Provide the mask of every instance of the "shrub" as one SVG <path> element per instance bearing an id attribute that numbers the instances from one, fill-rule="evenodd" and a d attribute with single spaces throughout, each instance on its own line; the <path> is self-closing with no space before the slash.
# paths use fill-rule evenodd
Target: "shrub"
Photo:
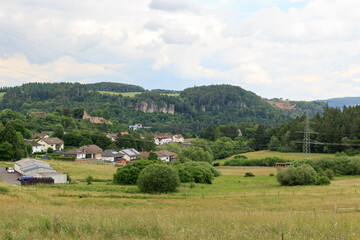
<path id="1" fill-rule="evenodd" d="M 255 175 L 254 174 L 250 172 L 246 172 L 244 176 L 245 177 L 255 177 Z"/>
<path id="2" fill-rule="evenodd" d="M 276 177 L 278 182 L 282 185 L 292 186 L 297 185 L 312 185 L 316 183 L 317 179 L 317 174 L 313 167 L 307 164 L 302 164 L 304 165 L 296 166 L 290 166 L 287 168 L 279 168 Z"/>
<path id="3" fill-rule="evenodd" d="M 233 158 L 235 159 L 248 159 L 247 156 L 243 155 L 238 155 Z"/>
<path id="4" fill-rule="evenodd" d="M 178 168 L 180 180 L 182 182 L 191 182 L 202 183 L 211 184 L 213 178 L 221 175 L 222 174 L 213 167 L 213 166 L 208 163 L 204 162 L 195 162 L 192 161 L 176 165 L 177 170 Z"/>
<path id="5" fill-rule="evenodd" d="M 148 166 L 156 163 L 160 164 L 163 163 L 159 160 L 154 161 L 148 160 L 138 160 L 136 161 L 135 161 L 131 164 L 118 168 L 116 173 L 114 175 L 114 183 L 119 184 L 128 184 L 133 185 L 137 183 L 138 177 L 140 173 L 144 168 Z"/>
<path id="6" fill-rule="evenodd" d="M 7 188 L 2 186 L 0 186 L 0 194 L 6 194 L 10 192 L 11 191 Z"/>
<path id="7" fill-rule="evenodd" d="M 72 182 L 72 180 L 69 174 L 67 172 L 66 176 L 67 174 L 67 182 L 70 183 Z"/>
<path id="8" fill-rule="evenodd" d="M 274 177 L 275 175 L 272 173 L 269 174 L 270 177 Z"/>
<path id="9" fill-rule="evenodd" d="M 47 150 L 47 153 L 54 153 L 54 150 L 53 149 L 49 147 Z"/>
<path id="10" fill-rule="evenodd" d="M 166 165 L 160 164 L 152 164 L 143 169 L 140 174 L 137 182 L 138 186 L 142 192 L 149 193 L 159 193 L 174 192 L 180 184 L 179 176 L 177 171 L 171 167 Z"/>
<path id="11" fill-rule="evenodd" d="M 158 154 L 157 154 L 154 152 L 150 152 L 148 158 L 148 160 L 157 160 L 158 158 Z"/>
<path id="12" fill-rule="evenodd" d="M 92 184 L 92 183 L 94 180 L 94 178 L 90 175 L 86 178 L 86 183 L 87 181 L 88 185 Z"/>
<path id="13" fill-rule="evenodd" d="M 329 185 L 331 183 L 329 178 L 325 176 L 322 176 L 318 177 L 318 178 L 316 182 L 316 185 Z"/>
<path id="14" fill-rule="evenodd" d="M 290 160 L 285 160 L 281 158 L 275 157 L 268 157 L 261 159 L 252 159 L 236 158 L 239 156 L 236 156 L 235 159 L 226 161 L 224 164 L 224 166 L 274 166 L 279 162 L 287 162 Z"/>
<path id="15" fill-rule="evenodd" d="M 220 163 L 213 163 L 214 168 L 215 167 L 220 166 Z"/>
<path id="16" fill-rule="evenodd" d="M 323 175 L 327 177 L 329 180 L 333 180 L 335 175 L 333 171 L 334 170 L 328 169 L 326 169 L 323 173 Z"/>
<path id="17" fill-rule="evenodd" d="M 347 174 L 352 175 L 360 175 L 360 160 L 357 156 L 357 158 L 353 158 L 349 163 L 348 165 Z"/>

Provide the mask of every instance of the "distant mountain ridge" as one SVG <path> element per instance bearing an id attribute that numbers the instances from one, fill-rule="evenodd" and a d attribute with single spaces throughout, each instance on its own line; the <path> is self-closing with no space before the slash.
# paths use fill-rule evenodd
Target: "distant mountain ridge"
<path id="1" fill-rule="evenodd" d="M 360 97 L 345 97 L 341 98 L 333 98 L 325 100 L 317 100 L 314 102 L 323 102 L 327 103 L 329 107 L 334 107 L 342 109 L 345 106 L 351 106 L 360 105 Z"/>

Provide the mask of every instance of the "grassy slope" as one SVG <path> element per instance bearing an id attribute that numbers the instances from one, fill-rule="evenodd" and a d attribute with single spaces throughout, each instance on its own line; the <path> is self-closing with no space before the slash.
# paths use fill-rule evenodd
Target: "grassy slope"
<path id="1" fill-rule="evenodd" d="M 265 151 L 261 151 L 251 152 L 243 154 L 238 154 L 240 155 L 244 155 L 249 159 L 260 159 L 268 157 L 277 157 L 282 158 L 285 160 L 295 160 L 304 158 L 302 153 L 286 153 L 263 150 Z M 314 153 L 310 155 L 312 159 L 317 159 L 327 157 L 334 157 L 334 154 L 324 154 Z M 225 161 L 233 159 L 234 155 L 225 159 L 214 161 L 223 164 Z"/>
<path id="2" fill-rule="evenodd" d="M 89 174 L 98 179 L 109 179 L 116 168 L 110 165 L 93 165 L 55 162 L 51 161 L 54 168 L 63 168 L 64 172 L 72 172 L 72 179 L 79 179 L 76 184 L 47 186 L 23 187 L 0 184 L 10 189 L 10 194 L 0 194 L 0 236 L 5 239 L 159 239 L 280 239 L 283 233 L 285 239 L 358 239 L 360 232 L 359 212 L 357 208 L 360 191 L 360 178 L 338 178 L 329 186 L 281 187 L 269 173 L 274 172 L 273 168 L 250 167 L 218 168 L 224 175 L 215 179 L 212 185 L 197 184 L 195 188 L 190 188 L 188 184 L 183 184 L 177 193 L 165 195 L 148 195 L 139 193 L 136 186 L 123 186 L 109 185 L 105 182 L 99 182 L 89 185 L 79 180 Z M 240 176 L 247 171 L 255 173 L 256 177 L 248 178 Z M 337 214 L 333 214 L 335 205 L 338 209 Z M 77 170 L 65 169 L 69 167 Z"/>

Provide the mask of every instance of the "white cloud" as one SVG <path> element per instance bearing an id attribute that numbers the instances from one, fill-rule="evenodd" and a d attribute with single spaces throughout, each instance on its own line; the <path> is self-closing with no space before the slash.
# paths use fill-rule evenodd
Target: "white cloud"
<path id="1" fill-rule="evenodd" d="M 283 8 L 284 0 L 256 0 L 256 5 L 261 6 L 256 12 L 251 8 L 253 1 L 247 0 L 223 0 L 198 3 L 188 0 L 149 0 L 127 1 L 105 1 L 100 4 L 95 0 L 80 0 L 76 1 L 64 0 L 60 2 L 33 0 L 25 2 L 17 1 L 3 1 L 0 5 L 0 73 L 2 77 L 14 78 L 19 82 L 35 81 L 36 77 L 1 69 L 1 65 L 13 68 L 52 81 L 80 80 L 85 81 L 101 81 L 121 76 L 122 80 L 141 85 L 147 88 L 161 88 L 166 80 L 173 89 L 179 89 L 199 84 L 226 83 L 236 84 L 266 97 L 281 97 L 293 99 L 310 99 L 327 98 L 343 94 L 356 95 L 359 87 L 360 69 L 358 64 L 360 57 L 360 2 L 353 0 L 313 0 L 309 1 L 291 0 L 291 2 L 303 2 L 301 8 Z M 121 69 L 122 74 L 105 64 Z M 134 77 L 140 74 L 145 80 Z M 20 37 L 13 37 L 12 32 Z"/>

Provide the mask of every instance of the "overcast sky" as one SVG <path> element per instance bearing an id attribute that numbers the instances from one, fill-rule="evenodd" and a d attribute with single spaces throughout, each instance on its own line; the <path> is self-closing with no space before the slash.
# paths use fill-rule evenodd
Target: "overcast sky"
<path id="1" fill-rule="evenodd" d="M 225 83 L 239 86 L 267 98 L 280 97 L 296 100 L 309 100 L 348 96 L 360 96 L 360 0 L 161 0 L 20 0 L 12 0 L 0 2 L 0 86 L 13 86 L 28 82 L 58 82 L 62 81 L 88 83 L 104 81 L 112 81 L 140 85 L 147 89 L 161 88 L 179 90 L 194 86 Z"/>

